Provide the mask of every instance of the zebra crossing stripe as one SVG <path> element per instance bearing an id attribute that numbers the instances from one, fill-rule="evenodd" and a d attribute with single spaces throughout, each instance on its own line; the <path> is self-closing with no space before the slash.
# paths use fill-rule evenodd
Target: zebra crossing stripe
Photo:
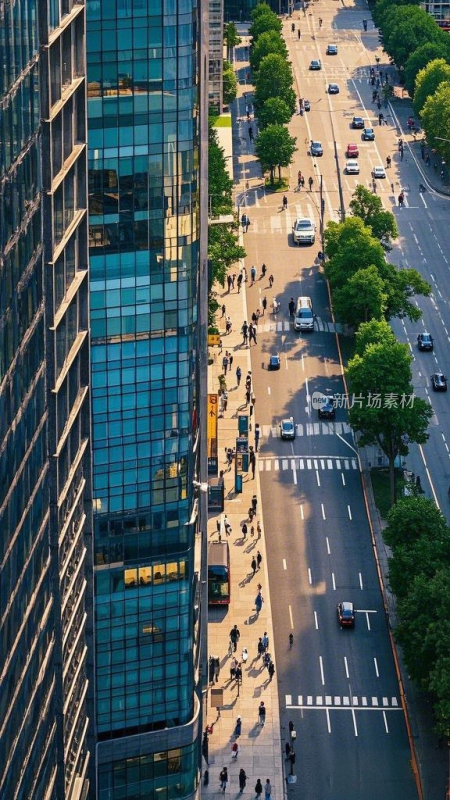
<path id="1" fill-rule="evenodd" d="M 321 695 L 306 695 L 308 696 L 297 695 L 297 706 L 303 708 L 309 707 L 316 708 L 326 707 L 331 708 L 343 708 L 350 710 L 354 708 L 361 709 L 378 709 L 381 711 L 386 708 L 396 710 L 402 710 L 397 697 L 382 697 L 380 702 L 379 698 L 372 696 L 371 698 L 354 696 L 336 696 L 326 695 L 325 697 Z M 294 701 L 291 694 L 285 694 L 286 706 L 292 706 Z"/>

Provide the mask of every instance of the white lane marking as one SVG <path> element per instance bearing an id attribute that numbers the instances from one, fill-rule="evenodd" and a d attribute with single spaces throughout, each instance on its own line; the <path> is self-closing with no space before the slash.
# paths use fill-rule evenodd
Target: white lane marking
<path id="1" fill-rule="evenodd" d="M 319 658 L 320 669 L 321 675 L 321 680 L 323 687 L 325 684 L 324 673 L 323 664 L 323 660 L 321 655 Z"/>
<path id="2" fill-rule="evenodd" d="M 308 576 L 309 584 L 312 585 L 312 577 L 311 570 L 312 569 L 308 568 Z"/>
<path id="3" fill-rule="evenodd" d="M 379 705 L 377 697 L 372 697 L 372 706 L 377 707 Z"/>
<path id="4" fill-rule="evenodd" d="M 286 570 L 287 568 L 286 558 L 285 560 L 284 557 L 282 561 L 283 565 L 283 569 Z"/>
<path id="5" fill-rule="evenodd" d="M 318 487 L 320 487 L 321 486 L 319 473 L 316 469 L 316 476 Z"/>
<path id="6" fill-rule="evenodd" d="M 271 395 L 271 387 L 269 386 L 267 387 L 268 395 Z"/>
<path id="7" fill-rule="evenodd" d="M 344 656 L 344 664 L 345 668 L 346 678 L 349 679 L 349 673 L 348 666 L 347 657 Z"/>
<path id="8" fill-rule="evenodd" d="M 334 572 L 332 572 L 332 582 L 334 592 L 336 590 L 336 586 Z"/>
<path id="9" fill-rule="evenodd" d="M 374 657 L 374 662 L 375 670 L 377 678 L 379 678 L 379 671 L 378 666 L 377 659 L 378 658 Z"/>
<path id="10" fill-rule="evenodd" d="M 315 625 L 316 630 L 320 629 L 319 628 L 318 623 L 318 618 L 317 613 L 318 612 L 314 611 Z"/>
<path id="11" fill-rule="evenodd" d="M 291 461 L 291 465 L 293 476 L 293 480 L 295 485 L 297 485 L 297 476 L 296 463 L 295 459 L 292 459 Z"/>
<path id="12" fill-rule="evenodd" d="M 370 618 L 368 613 L 366 613 L 366 619 L 367 625 L 369 632 L 371 629 L 370 622 Z"/>
<path id="13" fill-rule="evenodd" d="M 361 590 L 363 590 L 363 586 L 362 575 L 360 571 L 359 574 L 359 581 Z"/>
<path id="14" fill-rule="evenodd" d="M 358 733 L 356 721 L 356 717 L 354 709 L 352 707 L 352 715 L 354 727 L 355 737 L 358 737 Z"/>
<path id="15" fill-rule="evenodd" d="M 326 709 L 326 713 L 327 725 L 328 733 L 331 734 L 331 727 L 330 720 L 330 716 L 328 708 Z"/>
<path id="16" fill-rule="evenodd" d="M 387 697 L 383 697 L 382 700 L 383 707 L 388 707 L 389 705 L 389 701 Z"/>
<path id="17" fill-rule="evenodd" d="M 292 704 L 292 695 L 286 695 L 285 697 L 287 706 L 291 706 Z"/>
<path id="18" fill-rule="evenodd" d="M 321 503 L 322 516 L 323 520 L 326 520 L 326 517 L 323 503 Z"/>
<path id="19" fill-rule="evenodd" d="M 352 515 L 350 505 L 347 506 L 348 511 L 349 519 L 352 520 Z"/>
<path id="20" fill-rule="evenodd" d="M 300 515 L 302 520 L 304 520 L 304 511 L 302 503 L 300 506 Z"/>
<path id="21" fill-rule="evenodd" d="M 326 537 L 327 551 L 328 555 L 332 554 L 331 553 L 329 541 L 328 537 Z"/>
<path id="22" fill-rule="evenodd" d="M 342 481 L 342 482 L 344 486 L 346 485 L 345 481 L 345 477 L 343 472 L 341 473 Z"/>
<path id="23" fill-rule="evenodd" d="M 303 354 L 302 353 L 301 359 L 302 371 L 305 371 L 305 359 Z"/>
<path id="24" fill-rule="evenodd" d="M 291 628 L 292 630 L 294 627 L 293 620 L 292 609 L 290 604 L 288 607 L 289 608 L 289 612 Z"/>
<path id="25" fill-rule="evenodd" d="M 389 727 L 388 729 L 387 719 L 385 711 L 382 712 L 385 726 L 386 733 L 389 733 Z"/>

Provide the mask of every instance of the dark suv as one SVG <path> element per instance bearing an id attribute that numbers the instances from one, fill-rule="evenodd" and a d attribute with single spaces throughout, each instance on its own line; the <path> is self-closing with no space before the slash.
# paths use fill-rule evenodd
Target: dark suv
<path id="1" fill-rule="evenodd" d="M 419 351 L 433 351 L 434 346 L 433 343 L 433 338 L 429 333 L 425 332 L 419 334 L 417 338 L 418 346 Z"/>

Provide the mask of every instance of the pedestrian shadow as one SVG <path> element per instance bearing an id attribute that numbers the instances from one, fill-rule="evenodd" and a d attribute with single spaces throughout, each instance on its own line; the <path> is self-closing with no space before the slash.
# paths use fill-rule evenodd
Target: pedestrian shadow
<path id="1" fill-rule="evenodd" d="M 237 546 L 244 546 L 244 545 L 246 541 L 246 537 L 241 537 L 234 540 L 233 544 Z"/>
<path id="2" fill-rule="evenodd" d="M 257 622 L 259 618 L 259 614 L 255 611 L 253 614 L 249 615 L 248 621 L 244 621 L 246 622 L 243 624 L 250 625 L 251 625 Z"/>
<path id="3" fill-rule="evenodd" d="M 258 540 L 259 537 L 253 541 L 250 541 L 245 551 L 248 554 L 250 554 L 255 547 L 256 547 Z"/>
<path id="4" fill-rule="evenodd" d="M 263 727 L 259 723 L 255 723 L 253 727 L 248 733 L 248 738 L 257 738 L 260 734 Z"/>
<path id="5" fill-rule="evenodd" d="M 256 678 L 260 677 L 261 673 L 264 669 L 264 665 L 262 664 L 261 664 L 258 669 L 251 667 L 247 672 L 249 678 L 258 679 Z"/>
<path id="6" fill-rule="evenodd" d="M 242 587 L 246 586 L 251 580 L 253 576 L 253 573 L 249 573 L 239 582 L 239 586 Z"/>

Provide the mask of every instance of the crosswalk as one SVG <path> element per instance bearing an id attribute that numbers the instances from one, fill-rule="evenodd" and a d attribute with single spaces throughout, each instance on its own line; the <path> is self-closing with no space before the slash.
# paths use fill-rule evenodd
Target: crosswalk
<path id="1" fill-rule="evenodd" d="M 283 471 L 316 471 L 320 470 L 323 471 L 336 469 L 337 470 L 358 470 L 357 458 L 327 457 L 308 457 L 292 456 L 286 457 L 264 456 L 260 456 L 258 463 L 260 472 Z"/>
<path id="2" fill-rule="evenodd" d="M 352 428 L 348 423 L 342 422 L 333 422 L 328 422 L 296 423 L 295 428 L 296 436 L 299 437 L 307 436 L 307 437 L 323 435 L 341 435 L 352 434 Z M 279 427 L 275 425 L 262 425 L 260 428 L 262 435 L 265 439 L 272 437 L 279 438 Z"/>
<path id="3" fill-rule="evenodd" d="M 293 329 L 293 323 L 288 320 L 280 320 L 275 317 L 269 321 L 265 322 L 260 322 L 263 317 L 259 319 L 257 331 L 258 329 L 258 333 L 281 332 L 286 332 Z M 320 317 L 316 317 L 315 322 L 315 330 L 321 332 L 338 333 L 342 333 L 342 326 L 340 323 L 336 323 L 325 321 Z"/>
<path id="4" fill-rule="evenodd" d="M 321 709 L 325 708 L 334 709 L 353 709 L 358 708 L 363 709 L 392 710 L 401 710 L 401 706 L 396 696 L 361 696 L 361 697 L 353 695 L 349 696 L 321 695 L 299 695 L 295 697 L 289 694 L 285 695 L 286 708 L 311 709 Z"/>

